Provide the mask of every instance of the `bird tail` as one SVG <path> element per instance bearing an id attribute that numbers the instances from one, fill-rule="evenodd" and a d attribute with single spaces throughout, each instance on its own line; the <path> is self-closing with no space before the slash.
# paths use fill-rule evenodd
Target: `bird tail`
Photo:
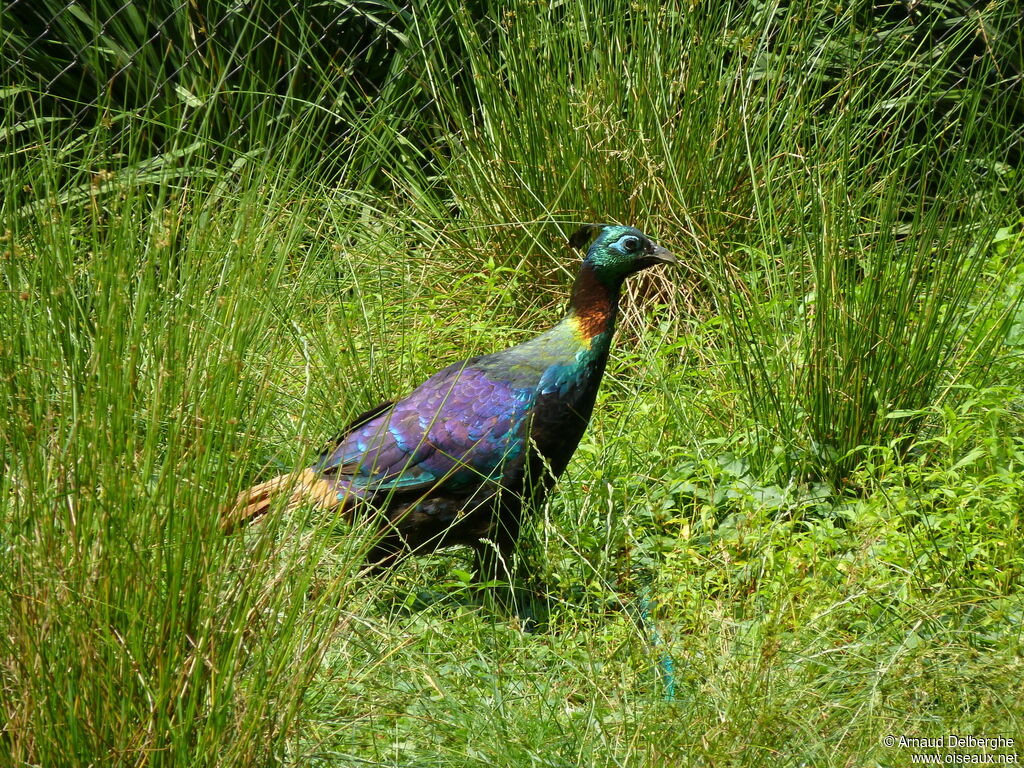
<path id="1" fill-rule="evenodd" d="M 308 501 L 321 509 L 333 509 L 341 503 L 336 490 L 331 484 L 309 469 L 305 469 L 281 475 L 253 486 L 239 494 L 234 505 L 222 515 L 222 527 L 229 532 L 255 520 L 267 512 L 279 497 L 289 495 L 285 510 L 289 511 Z"/>

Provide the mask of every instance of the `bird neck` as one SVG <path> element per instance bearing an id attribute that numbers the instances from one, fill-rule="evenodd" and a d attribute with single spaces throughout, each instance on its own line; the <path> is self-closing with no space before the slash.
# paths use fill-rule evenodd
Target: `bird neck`
<path id="1" fill-rule="evenodd" d="M 619 292 L 619 284 L 609 285 L 600 279 L 592 265 L 585 262 L 573 286 L 567 319 L 571 320 L 582 337 L 589 341 L 599 336 L 607 334 L 609 340 L 613 331 L 618 308 Z"/>

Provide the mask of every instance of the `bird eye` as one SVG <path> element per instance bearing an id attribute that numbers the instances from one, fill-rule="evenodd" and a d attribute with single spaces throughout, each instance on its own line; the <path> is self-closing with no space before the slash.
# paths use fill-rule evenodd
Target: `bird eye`
<path id="1" fill-rule="evenodd" d="M 623 240 L 623 245 L 627 251 L 631 251 L 636 250 L 639 244 L 638 238 L 634 237 L 628 237 Z"/>

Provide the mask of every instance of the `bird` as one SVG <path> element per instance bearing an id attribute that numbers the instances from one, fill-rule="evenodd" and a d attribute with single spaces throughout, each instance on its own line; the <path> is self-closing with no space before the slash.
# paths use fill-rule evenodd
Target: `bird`
<path id="1" fill-rule="evenodd" d="M 380 572 L 409 555 L 425 554 L 450 545 L 468 545 L 476 551 L 477 577 L 485 581 L 507 575 L 525 513 L 541 504 L 567 466 L 588 425 L 607 362 L 614 333 L 622 285 L 628 276 L 655 265 L 680 263 L 672 253 L 632 226 L 587 224 L 568 238 L 571 245 L 581 250 L 590 243 L 572 288 L 567 312 L 553 328 L 510 348 L 457 362 L 439 370 L 402 399 L 382 403 L 358 416 L 311 466 L 273 478 L 241 492 L 222 520 L 224 527 L 232 530 L 265 514 L 283 494 L 289 510 L 304 503 L 373 521 L 375 536 L 365 558 L 370 572 Z"/>

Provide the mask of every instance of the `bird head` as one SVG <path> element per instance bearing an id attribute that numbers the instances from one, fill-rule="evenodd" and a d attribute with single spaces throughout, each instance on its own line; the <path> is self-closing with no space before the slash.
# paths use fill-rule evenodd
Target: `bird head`
<path id="1" fill-rule="evenodd" d="M 574 247 L 581 248 L 590 243 L 584 262 L 592 267 L 596 275 L 606 282 L 619 281 L 632 274 L 648 267 L 663 263 L 678 264 L 678 259 L 665 248 L 655 243 L 636 228 L 627 226 L 590 224 L 582 227 L 571 236 L 569 241 Z"/>

